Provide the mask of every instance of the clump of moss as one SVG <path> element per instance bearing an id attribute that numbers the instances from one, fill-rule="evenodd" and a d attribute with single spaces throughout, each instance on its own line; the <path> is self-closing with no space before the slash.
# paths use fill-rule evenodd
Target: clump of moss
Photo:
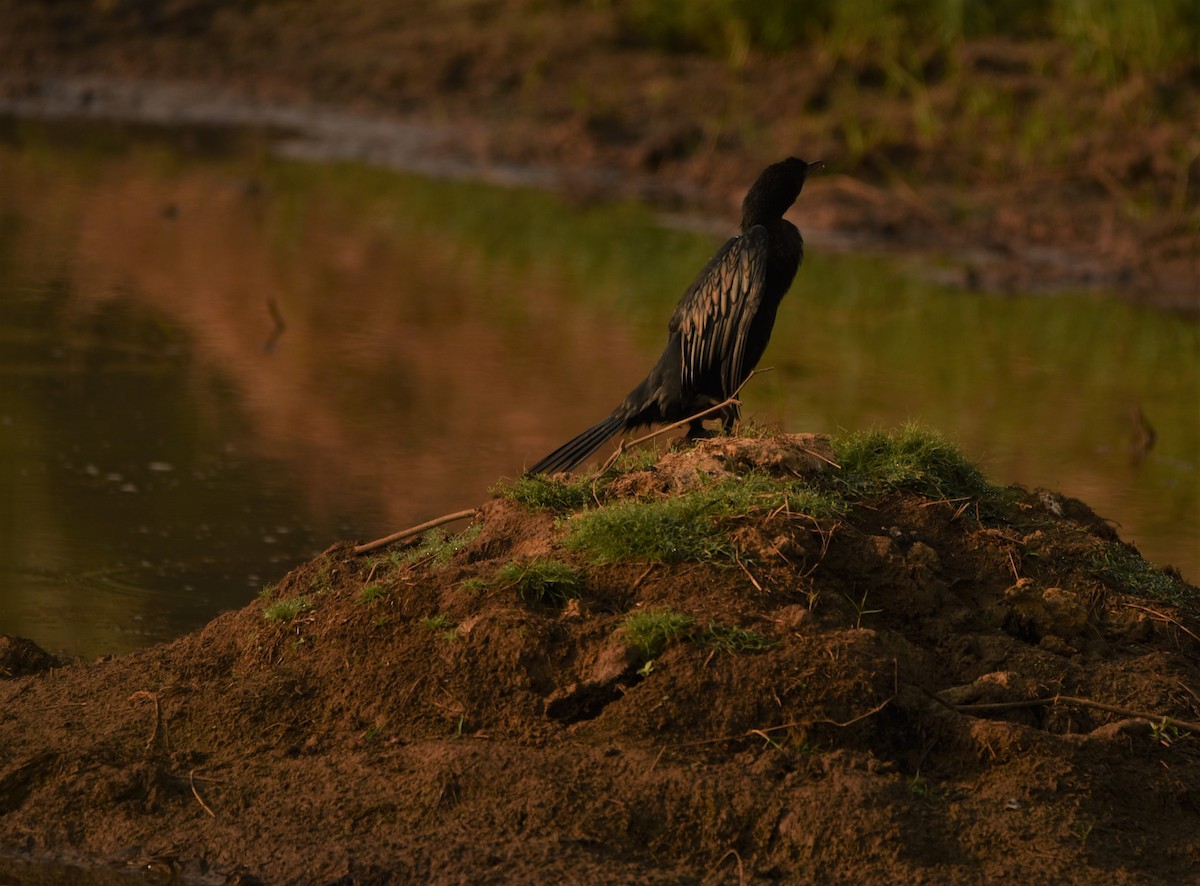
<path id="1" fill-rule="evenodd" d="M 510 562 L 499 570 L 496 577 L 497 582 L 514 589 L 519 597 L 527 603 L 557 608 L 564 606 L 570 599 L 579 597 L 584 585 L 583 575 L 570 565 L 554 559 L 538 558 L 523 562 Z"/>
<path id="2" fill-rule="evenodd" d="M 277 601 L 264 608 L 263 613 L 264 620 L 273 621 L 289 622 L 300 614 L 311 609 L 313 604 L 307 596 L 298 596 Z"/>
<path id="3" fill-rule="evenodd" d="M 367 604 L 371 604 L 387 595 L 387 589 L 381 583 L 374 583 L 361 587 L 358 593 L 360 602 Z"/>
<path id="4" fill-rule="evenodd" d="M 530 509 L 567 513 L 598 503 L 611 483 L 622 475 L 654 466 L 661 454 L 653 448 L 642 447 L 622 452 L 607 469 L 566 476 L 527 475 L 511 480 L 503 480 L 490 490 L 491 494 L 512 500 Z"/>
<path id="5" fill-rule="evenodd" d="M 724 653 L 755 653 L 764 651 L 778 645 L 776 642 L 753 630 L 714 622 L 710 622 L 704 629 L 696 633 L 693 638 L 699 644 L 713 648 Z"/>
<path id="6" fill-rule="evenodd" d="M 422 618 L 420 624 L 422 628 L 437 635 L 438 639 L 447 642 L 452 642 L 459 637 L 457 625 L 444 613 Z"/>
<path id="7" fill-rule="evenodd" d="M 1135 549 L 1125 543 L 1106 543 L 1094 554 L 1086 570 L 1103 582 L 1122 592 L 1139 596 L 1162 600 L 1195 612 L 1200 612 L 1200 595 L 1177 576 L 1156 567 L 1141 557 Z"/>
<path id="8" fill-rule="evenodd" d="M 494 495 L 512 500 L 530 509 L 565 513 L 585 507 L 594 500 L 593 481 L 586 477 L 573 477 L 569 479 L 539 475 L 526 475 L 516 479 L 502 481 L 490 491 Z"/>
<path id="9" fill-rule="evenodd" d="M 621 500 L 607 506 L 576 515 L 569 523 L 566 543 L 569 547 L 588 551 L 598 562 L 611 562 L 629 559 L 670 562 L 709 559 L 731 555 L 732 545 L 727 534 L 716 526 L 711 504 L 695 496 L 677 496 L 654 501 Z"/>
<path id="10" fill-rule="evenodd" d="M 476 524 L 469 527 L 461 533 L 451 536 L 439 528 L 431 529 L 423 535 L 418 545 L 403 552 L 399 562 L 410 563 L 427 560 L 436 567 L 445 566 L 456 553 L 480 533 L 483 526 Z"/>
<path id="11" fill-rule="evenodd" d="M 733 518 L 783 509 L 820 518 L 835 516 L 844 511 L 844 503 L 834 494 L 812 488 L 798 481 L 783 480 L 758 473 L 742 476 L 727 476 L 688 493 L 649 500 L 622 500 L 575 515 L 568 524 L 567 545 L 588 551 L 602 563 L 629 559 L 670 562 L 722 559 L 733 560 L 734 547 L 728 531 L 728 521 Z"/>
<path id="12" fill-rule="evenodd" d="M 626 640 L 648 658 L 655 658 L 674 642 L 685 640 L 729 654 L 762 652 L 778 644 L 754 630 L 710 621 L 704 628 L 697 628 L 693 616 L 667 608 L 657 608 L 632 613 L 625 617 L 620 629 Z"/>
<path id="13" fill-rule="evenodd" d="M 315 594 L 322 594 L 332 589 L 339 570 L 336 565 L 326 558 L 320 561 L 315 575 L 308 576 L 308 589 Z"/>
<path id="14" fill-rule="evenodd" d="M 975 498 L 998 503 L 1004 499 L 1006 491 L 991 484 L 981 470 L 940 434 L 909 423 L 896 431 L 866 431 L 833 438 L 831 442 L 840 470 L 832 475 L 833 483 L 852 494 L 861 497 L 903 490 L 931 497 L 948 499 Z"/>
<path id="15" fill-rule="evenodd" d="M 654 658 L 660 655 L 670 644 L 688 636 L 696 621 L 692 616 L 667 608 L 659 608 L 631 613 L 623 620 L 620 630 L 628 642 L 648 658 Z"/>

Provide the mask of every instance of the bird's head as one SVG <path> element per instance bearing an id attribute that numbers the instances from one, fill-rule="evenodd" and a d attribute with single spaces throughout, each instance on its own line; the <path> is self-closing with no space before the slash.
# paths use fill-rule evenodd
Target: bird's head
<path id="1" fill-rule="evenodd" d="M 754 225 L 781 218 L 801 192 L 807 176 L 823 168 L 824 164 L 820 161 L 809 163 L 794 157 L 790 157 L 766 168 L 749 190 L 743 202 L 743 230 L 747 230 Z"/>

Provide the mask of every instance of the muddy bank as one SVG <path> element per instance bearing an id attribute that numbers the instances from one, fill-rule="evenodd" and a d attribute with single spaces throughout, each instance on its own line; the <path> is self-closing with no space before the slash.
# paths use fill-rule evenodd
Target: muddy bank
<path id="1" fill-rule="evenodd" d="M 850 65 L 815 51 L 748 55 L 736 64 L 695 53 L 666 53 L 631 40 L 603 8 L 485 2 L 464 10 L 364 3 L 236 6 L 200 0 L 155 13 L 136 4 L 0 4 L 0 17 L 14 25 L 0 36 L 0 97 L 9 111 L 138 117 L 153 109 L 165 119 L 189 117 L 305 128 L 294 151 L 404 165 L 422 171 L 562 188 L 581 200 L 633 195 L 675 210 L 730 217 L 752 172 L 785 153 L 825 157 L 831 173 L 806 191 L 805 230 L 824 233 L 830 246 L 923 252 L 950 259 L 949 279 L 963 286 L 1008 292 L 1102 286 L 1157 305 L 1192 312 L 1200 309 L 1200 155 L 1193 125 L 1200 113 L 1193 71 L 1185 66 L 1169 75 L 1131 77 L 1116 87 L 1077 70 L 1059 47 L 1035 42 L 967 41 L 911 85 L 899 89 L 864 59 Z"/>
<path id="2" fill-rule="evenodd" d="M 1200 808 L 1198 589 L 1148 565 L 1085 505 L 1050 493 L 992 488 L 957 456 L 909 437 L 876 463 L 818 436 L 717 439 L 653 462 L 636 457 L 602 478 L 512 484 L 478 509 L 470 528 L 358 554 L 336 545 L 245 607 L 176 642 L 119 658 L 64 665 L 10 640 L 0 675 L 0 847 L 25 859 L 56 857 L 236 882 L 505 881 L 557 877 L 594 882 L 739 882 L 746 878 L 974 882 L 1021 877 L 1059 882 L 1180 882 L 1200 863 Z"/>

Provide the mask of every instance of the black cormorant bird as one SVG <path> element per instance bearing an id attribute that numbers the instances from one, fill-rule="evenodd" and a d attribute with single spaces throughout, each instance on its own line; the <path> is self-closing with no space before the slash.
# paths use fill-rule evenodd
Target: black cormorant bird
<path id="1" fill-rule="evenodd" d="M 714 255 L 678 303 L 669 323 L 667 346 L 652 371 L 608 417 L 568 441 L 529 469 L 529 474 L 571 471 L 617 433 L 646 425 L 680 421 L 729 399 L 751 373 L 767 346 L 779 304 L 791 284 L 804 254 L 800 231 L 782 217 L 799 195 L 807 176 L 824 165 L 790 158 L 766 167 L 743 200 L 741 230 Z M 727 432 L 740 415 L 734 404 L 719 413 Z M 702 419 L 689 424 L 688 439 L 705 436 Z"/>

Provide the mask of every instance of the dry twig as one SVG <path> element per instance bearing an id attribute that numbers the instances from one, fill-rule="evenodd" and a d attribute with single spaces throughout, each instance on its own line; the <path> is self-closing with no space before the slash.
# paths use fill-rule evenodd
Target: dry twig
<path id="1" fill-rule="evenodd" d="M 831 466 L 840 470 L 841 469 L 841 465 L 825 455 L 807 447 L 802 447 L 801 450 L 807 454 Z M 796 474 L 797 477 L 802 475 Z"/>
<path id="2" fill-rule="evenodd" d="M 735 549 L 734 554 L 734 559 L 736 564 L 738 565 L 748 578 L 754 587 L 761 593 L 766 593 L 763 587 L 741 560 Z"/>
<path id="3" fill-rule="evenodd" d="M 1122 604 L 1128 607 L 1143 611 L 1151 615 L 1157 620 L 1167 623 L 1173 624 L 1198 642 L 1200 642 L 1200 637 L 1176 619 L 1166 614 L 1148 607 L 1128 602 Z"/>
<path id="4" fill-rule="evenodd" d="M 472 508 L 439 517 L 408 529 L 400 531 L 374 541 L 359 545 L 353 548 L 353 554 L 360 555 L 375 550 L 393 542 L 408 538 L 439 526 L 476 515 L 479 510 Z"/>
<path id="5" fill-rule="evenodd" d="M 716 868 L 724 864 L 725 860 L 732 855 L 737 862 L 738 880 L 739 886 L 744 886 L 746 881 L 743 861 L 739 853 L 735 849 L 731 848 L 717 861 Z"/>
<path id="6" fill-rule="evenodd" d="M 781 724 L 770 727 L 750 729 L 746 732 L 707 739 L 672 744 L 671 747 L 687 747 L 708 745 L 740 740 L 755 736 L 771 741 L 767 733 L 793 728 L 821 724 L 830 725 L 840 728 L 846 728 L 876 714 L 893 701 L 894 695 L 886 699 L 878 705 L 860 715 L 843 722 L 826 719 L 800 720 Z"/>
<path id="7" fill-rule="evenodd" d="M 209 816 L 215 818 L 215 814 L 212 809 L 208 806 L 200 795 L 195 785 L 194 770 L 189 771 L 189 783 L 193 794 L 200 805 Z"/>
<path id="8" fill-rule="evenodd" d="M 150 751 L 154 745 L 160 731 L 161 725 L 161 709 L 158 694 L 147 690 L 141 690 L 134 693 L 129 696 L 129 701 L 148 698 L 154 702 L 155 715 L 153 728 L 150 736 L 146 742 L 145 747 L 146 751 Z"/>
<path id="9" fill-rule="evenodd" d="M 1022 708 L 1052 706 L 1060 704 L 1095 709 L 1129 718 L 1146 720 L 1155 725 L 1163 724 L 1200 734 L 1200 724 L 1160 714 L 1130 709 L 1090 699 L 1061 695 L 1049 697 L 1006 702 L 949 705 L 953 710 L 964 713 L 1010 710 Z"/>
<path id="10" fill-rule="evenodd" d="M 653 570 L 657 564 L 655 563 L 651 563 L 647 567 L 635 580 L 630 587 L 630 591 L 636 590 Z"/>

